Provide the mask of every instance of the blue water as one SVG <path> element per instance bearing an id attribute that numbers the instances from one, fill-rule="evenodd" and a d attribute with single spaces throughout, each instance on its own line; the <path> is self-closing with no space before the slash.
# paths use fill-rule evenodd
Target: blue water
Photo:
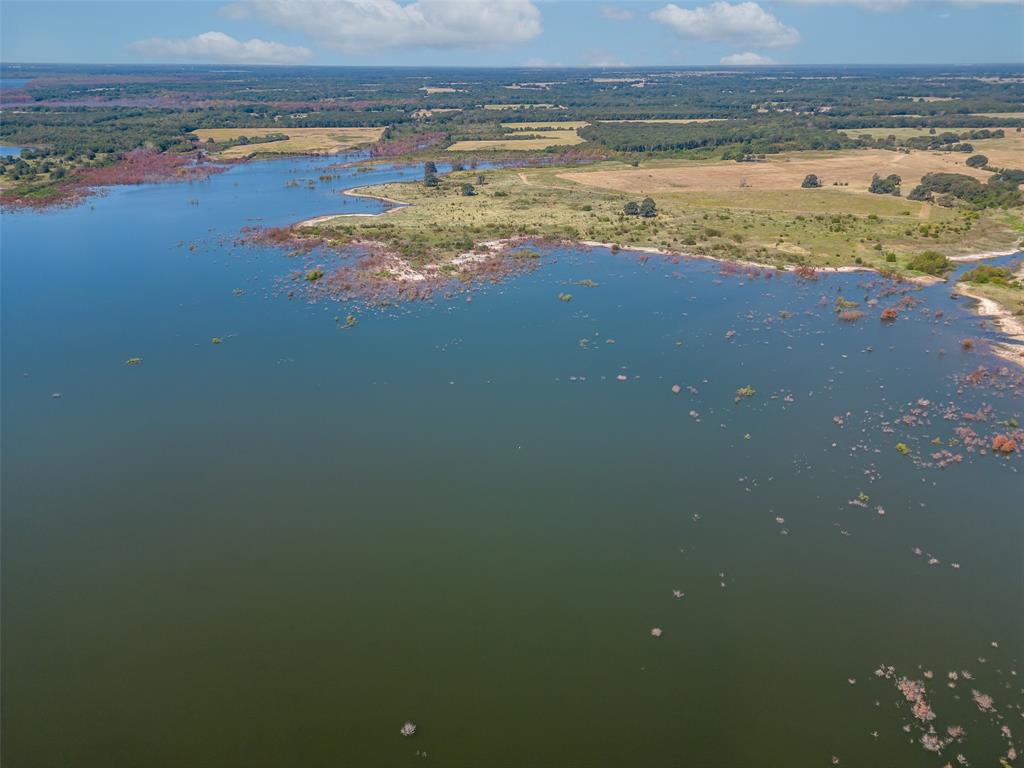
<path id="1" fill-rule="evenodd" d="M 976 765 L 990 765 L 1007 748 L 996 721 L 969 702 L 972 686 L 992 695 L 1009 723 L 1022 706 L 1018 670 L 1022 638 L 1021 461 L 971 453 L 945 470 L 927 466 L 936 436 L 947 446 L 961 422 L 942 419 L 945 406 L 994 409 L 975 429 L 986 436 L 1022 414 L 1021 383 L 1011 371 L 990 386 L 959 386 L 957 376 L 998 360 L 959 341 L 993 336 L 945 285 L 913 293 L 922 302 L 886 327 L 872 310 L 854 326 L 836 322 L 833 299 L 878 294 L 871 275 L 835 275 L 815 282 L 722 275 L 714 262 L 640 261 L 634 254 L 547 248 L 537 271 L 453 300 L 377 309 L 331 301 L 309 302 L 287 276 L 310 262 L 334 265 L 329 253 L 302 258 L 234 243 L 246 225 L 278 226 L 325 213 L 379 211 L 375 201 L 339 195 L 345 187 L 420 177 L 420 168 L 382 168 L 306 188 L 331 159 L 250 163 L 198 183 L 117 188 L 72 209 L 2 215 L 3 635 L 5 766 L 263 765 L 831 765 L 939 766 L 962 751 Z M 921 749 L 919 729 L 893 683 L 872 674 L 881 663 L 915 679 L 934 669 L 928 690 L 939 730 L 961 723 L 969 737 L 938 756 Z M 927 425 L 884 427 L 928 399 Z M 946 672 L 966 668 L 975 680 L 947 689 Z M 407 718 L 420 727 L 413 739 L 398 734 Z M 757 393 L 734 403 L 745 384 Z"/>
<path id="2" fill-rule="evenodd" d="M 31 78 L 14 78 L 4 77 L 0 79 L 0 91 L 22 89 L 26 87 L 31 80 Z"/>

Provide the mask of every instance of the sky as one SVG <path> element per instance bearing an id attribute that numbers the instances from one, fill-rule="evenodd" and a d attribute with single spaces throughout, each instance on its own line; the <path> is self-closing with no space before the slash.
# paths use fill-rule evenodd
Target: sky
<path id="1" fill-rule="evenodd" d="M 0 61 L 7 63 L 169 63 L 359 65 L 598 67 L 798 64 L 956 64 L 1024 62 L 1024 0 L 722 0 L 659 2 L 566 0 L 232 0 L 3 0 L 0 4 Z"/>

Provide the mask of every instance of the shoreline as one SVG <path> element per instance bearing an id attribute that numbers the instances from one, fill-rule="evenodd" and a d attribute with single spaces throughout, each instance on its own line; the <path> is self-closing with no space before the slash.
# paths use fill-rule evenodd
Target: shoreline
<path id="1" fill-rule="evenodd" d="M 991 352 L 1005 361 L 1024 367 L 1024 318 L 1019 317 L 993 299 L 973 292 L 968 285 L 957 283 L 955 289 L 956 294 L 975 301 L 973 308 L 975 315 L 992 323 L 1003 339 L 991 343 Z"/>
<path id="2" fill-rule="evenodd" d="M 356 213 L 328 214 L 301 221 L 291 225 L 292 228 L 312 226 L 316 226 L 334 218 L 349 217 L 373 217 L 386 215 L 410 206 L 410 204 L 405 202 L 381 196 L 358 192 L 354 188 L 343 190 L 342 194 L 353 197 L 376 199 L 397 206 L 375 213 Z"/>

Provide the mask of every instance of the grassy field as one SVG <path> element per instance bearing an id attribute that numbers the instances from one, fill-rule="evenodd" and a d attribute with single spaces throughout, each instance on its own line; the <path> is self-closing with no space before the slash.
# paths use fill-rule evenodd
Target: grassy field
<path id="1" fill-rule="evenodd" d="M 1006 137 L 999 139 L 986 139 L 970 141 L 975 151 L 988 157 L 991 165 L 995 167 L 1007 168 L 1024 169 L 1024 132 L 1018 133 L 1012 129 L 1006 129 Z"/>
<path id="2" fill-rule="evenodd" d="M 558 108 L 556 104 L 552 103 L 533 103 L 529 104 L 511 103 L 506 104 L 487 104 L 483 105 L 483 109 L 494 110 L 508 110 L 531 109 L 554 109 Z"/>
<path id="3" fill-rule="evenodd" d="M 989 157 L 991 166 L 1024 169 L 1024 133 L 1019 133 L 1013 128 L 1004 128 L 1005 136 L 1000 138 L 969 140 L 974 149 L 974 154 L 981 153 Z M 929 135 L 929 129 L 913 128 L 880 128 L 853 129 L 842 131 L 852 137 L 869 135 L 877 139 L 892 136 L 903 139 Z M 945 132 L 961 133 L 969 129 L 952 127 L 935 129 L 938 134 Z M 948 157 L 962 161 L 967 157 L 958 158 L 959 153 L 941 153 Z M 959 173 L 968 173 L 964 170 L 955 170 Z M 1013 113 L 1004 113 L 1004 116 L 1009 116 Z M 1024 112 L 1017 116 L 1024 118 Z M 1001 115 L 992 114 L 993 118 Z"/>
<path id="4" fill-rule="evenodd" d="M 577 130 L 587 125 L 585 121 L 545 121 L 537 122 L 514 123 L 510 122 L 502 123 L 502 127 L 509 131 L 503 139 L 457 141 L 448 147 L 448 151 L 486 151 L 490 150 L 519 151 L 542 150 L 552 146 L 569 146 L 583 143 L 583 139 L 578 135 Z"/>
<path id="5" fill-rule="evenodd" d="M 972 116 L 989 117 L 1003 119 L 1024 119 L 1024 111 L 1020 112 L 994 112 L 972 113 Z"/>
<path id="6" fill-rule="evenodd" d="M 243 136 L 254 138 L 278 133 L 288 135 L 288 140 L 232 146 L 217 153 L 225 159 L 246 157 L 258 154 L 334 154 L 379 140 L 384 128 L 275 128 L 247 128 L 199 129 L 193 132 L 203 143 L 212 138 L 214 142 L 229 142 Z"/>
<path id="7" fill-rule="evenodd" d="M 576 131 L 590 124 L 585 121 L 535 121 L 533 122 L 509 122 L 501 123 L 502 127 L 513 131 L 518 130 L 544 131 L 555 130 L 569 130 Z"/>
<path id="8" fill-rule="evenodd" d="M 930 135 L 928 128 L 910 127 L 874 127 L 858 129 L 844 129 L 840 131 L 851 137 L 870 136 L 874 138 L 884 138 L 890 136 L 894 136 L 900 139 L 904 139 Z M 945 132 L 960 133 L 970 129 L 951 127 L 947 128 L 939 127 L 934 129 L 938 135 Z"/>
<path id="9" fill-rule="evenodd" d="M 574 182 L 641 195 L 681 191 L 777 190 L 798 189 L 807 174 L 816 174 L 826 188 L 836 183 L 843 185 L 844 192 L 867 195 L 873 175 L 887 176 L 896 173 L 903 178 L 904 193 L 908 192 L 924 174 L 935 171 L 962 173 L 984 180 L 991 176 L 990 172 L 968 167 L 964 163 L 965 153 L 913 152 L 909 154 L 884 150 L 850 150 L 834 152 L 806 152 L 772 155 L 762 162 L 740 163 L 733 161 L 701 162 L 662 161 L 645 163 L 640 167 L 618 164 L 599 171 L 585 170 L 563 172 L 560 177 Z"/>
<path id="10" fill-rule="evenodd" d="M 444 262 L 482 242 L 515 236 L 532 236 L 658 248 L 680 253 L 747 260 L 780 265 L 801 264 L 828 268 L 856 264 L 897 272 L 907 271 L 907 259 L 926 249 L 951 255 L 1009 248 L 1019 242 L 1024 230 L 1021 212 L 962 212 L 894 197 L 852 193 L 845 188 L 774 190 L 748 189 L 670 189 L 654 194 L 659 213 L 654 219 L 623 215 L 623 205 L 639 195 L 593 182 L 597 178 L 616 178 L 625 171 L 621 163 L 605 163 L 582 170 L 555 168 L 507 169 L 488 171 L 482 184 L 477 181 L 478 171 L 452 173 L 434 190 L 415 182 L 366 187 L 360 191 L 412 203 L 383 217 L 336 217 L 304 230 L 326 236 L 339 244 L 355 240 L 379 240 L 413 265 Z M 468 198 L 460 195 L 461 184 L 474 183 L 477 194 Z M 624 172 L 643 174 L 644 167 Z"/>
<path id="11" fill-rule="evenodd" d="M 701 123 L 720 122 L 726 118 L 680 118 L 678 119 L 632 119 L 610 120 L 604 120 L 598 121 L 604 123 L 631 123 L 654 124 L 682 124 Z"/>

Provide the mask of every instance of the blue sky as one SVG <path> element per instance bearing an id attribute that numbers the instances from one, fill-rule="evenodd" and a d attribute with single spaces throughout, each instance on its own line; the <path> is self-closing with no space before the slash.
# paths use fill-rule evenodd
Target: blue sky
<path id="1" fill-rule="evenodd" d="M 738 0 L 695 2 L 614 2 L 515 0 L 257 0 L 226 2 L 144 0 L 4 0 L 0 6 L 3 62 L 295 64 L 545 66 L 698 65 L 777 62 L 783 64 L 1021 63 L 1024 59 L 1024 0 L 792 0 L 760 3 Z"/>

